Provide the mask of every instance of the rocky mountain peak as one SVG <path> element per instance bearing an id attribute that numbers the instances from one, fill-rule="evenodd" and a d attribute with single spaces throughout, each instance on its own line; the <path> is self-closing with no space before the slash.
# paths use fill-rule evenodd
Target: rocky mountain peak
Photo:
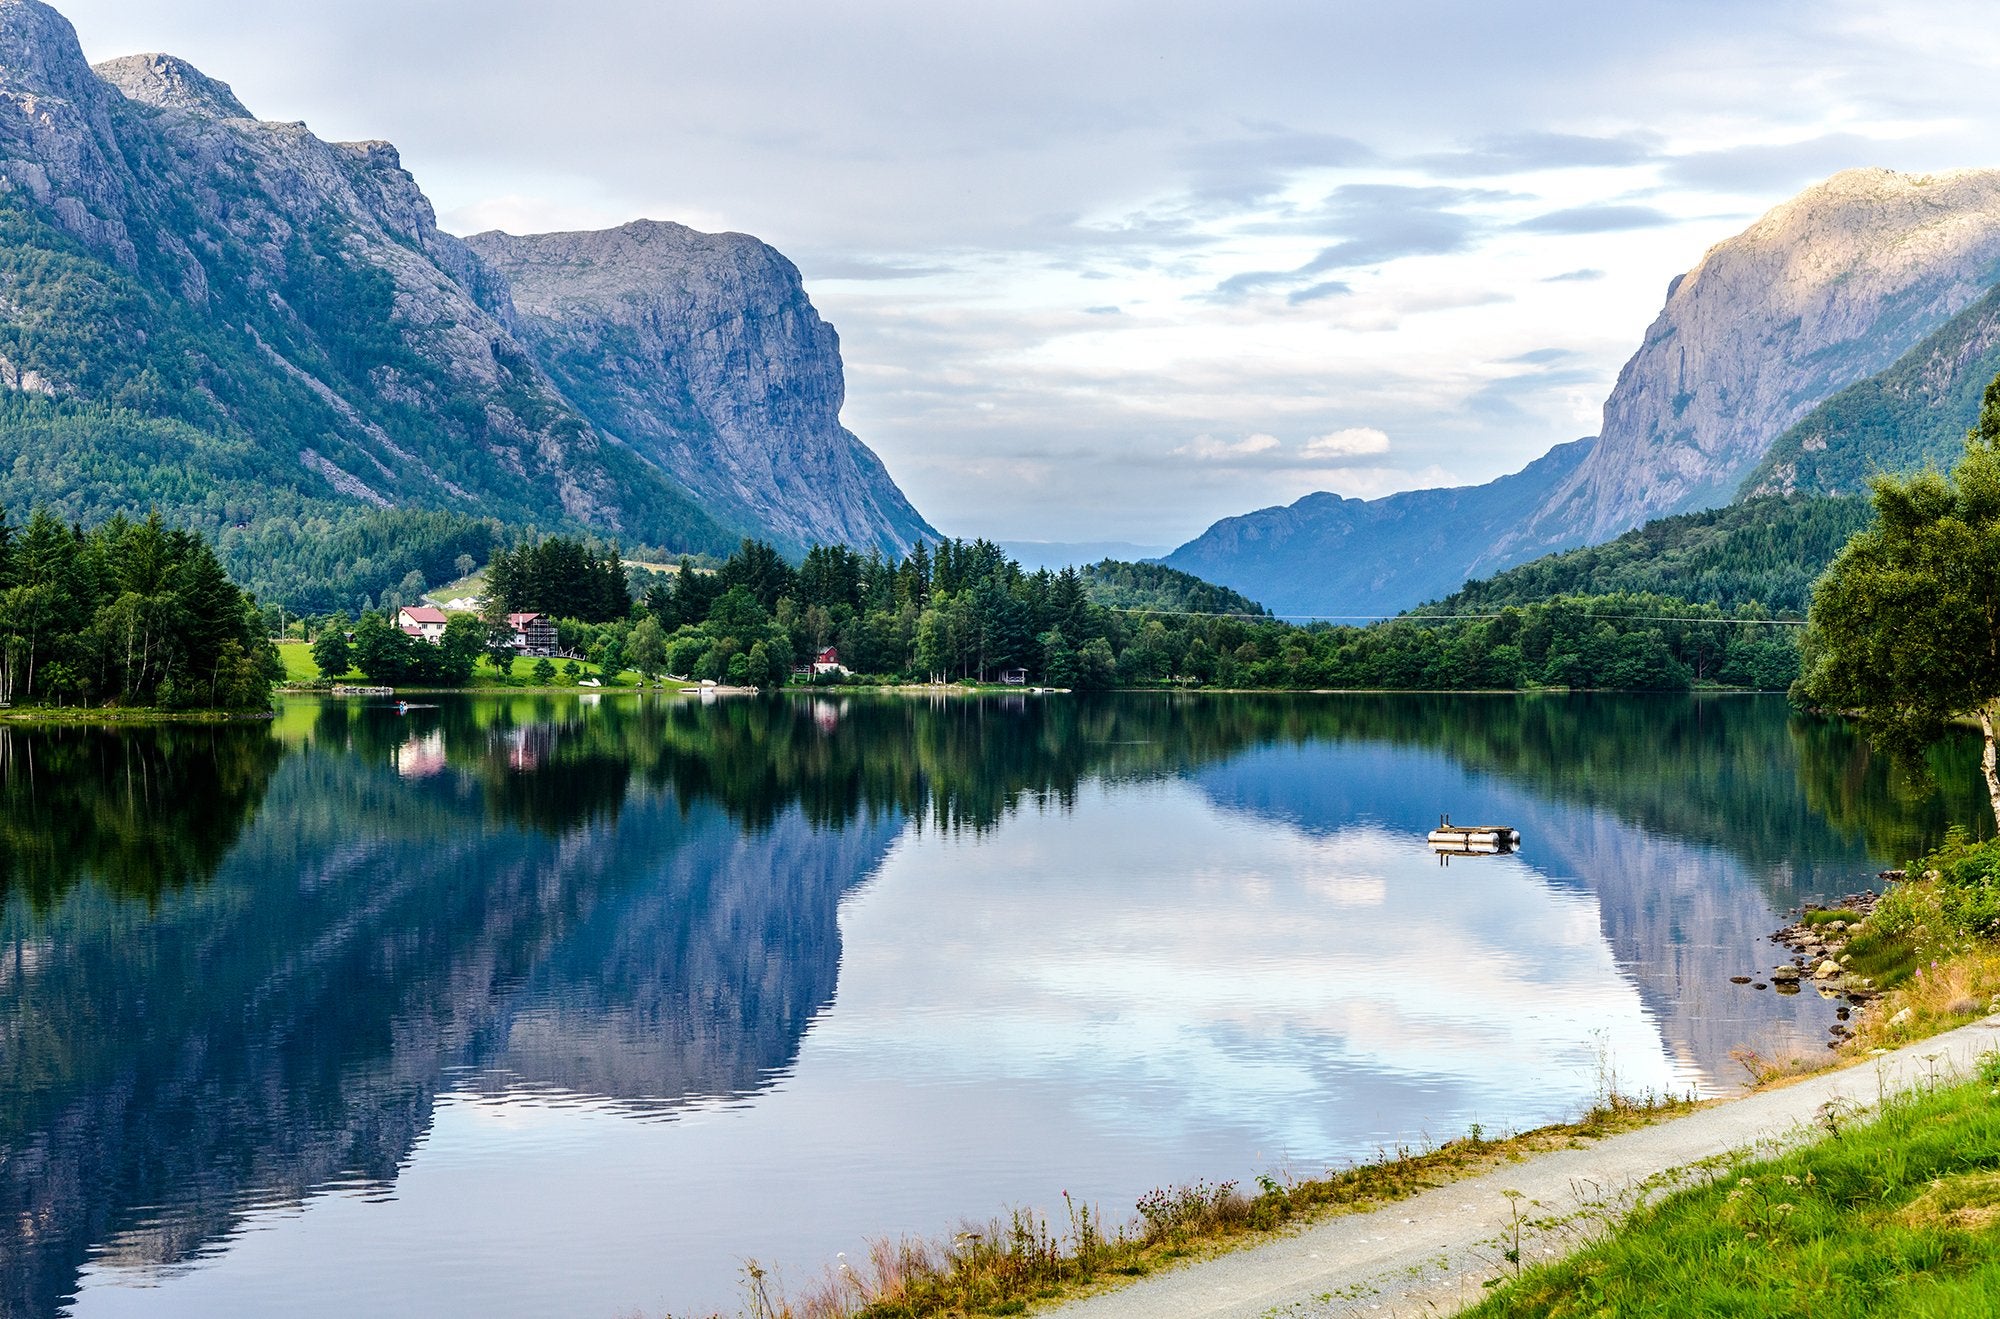
<path id="1" fill-rule="evenodd" d="M 202 517 L 220 483 L 255 516 L 302 498 L 320 512 L 388 508 L 476 512 L 515 524 L 578 529 L 671 549 L 725 551 L 745 531 L 797 548 L 814 539 L 901 549 L 932 533 L 869 451 L 837 422 L 844 389 L 837 337 L 809 303 L 794 265 L 757 239 L 644 220 L 612 231 L 490 243 L 505 268 L 438 228 L 432 205 L 389 142 L 328 143 L 303 124 L 257 121 L 227 85 L 169 54 L 141 53 L 90 67 L 67 19 L 38 0 L 0 0 L 0 200 L 17 240 L 47 258 L 0 265 L 0 301 L 11 336 L 0 391 L 58 392 L 76 408 L 101 411 L 142 394 L 162 426 L 189 427 L 231 460 L 191 459 L 186 505 L 146 484 L 169 460 L 151 451 L 123 486 L 107 485 L 83 513 L 159 503 L 173 516 Z M 61 469 L 43 453 L 21 462 L 34 432 L 0 433 L 0 501 L 15 506 L 69 497 L 107 453 L 127 458 L 136 441 L 92 412 L 94 453 Z M 511 278 L 534 315 L 517 314 Z M 159 356 L 160 342 L 189 345 Z"/>
<path id="2" fill-rule="evenodd" d="M 211 78 L 178 57 L 159 53 L 144 53 L 117 58 L 92 66 L 96 75 L 134 101 L 160 108 L 206 115 L 220 119 L 253 119 L 228 85 Z"/>
<path id="3" fill-rule="evenodd" d="M 1779 435 L 1830 394 L 1882 369 L 2000 279 L 2000 169 L 1909 176 L 1881 168 L 1840 172 L 1773 209 L 1740 234 L 1716 245 L 1671 287 L 1666 303 L 1605 404 L 1602 439 L 1590 457 L 1501 548 L 1500 558 L 1514 561 L 1551 548 L 1602 541 L 1652 517 L 1725 503 Z"/>
<path id="4" fill-rule="evenodd" d="M 704 233 L 679 224 L 643 219 L 603 231 L 516 236 L 492 231 L 465 240 L 485 266 L 503 276 L 510 289 L 519 333 L 554 380 L 600 430 L 664 468 L 740 525 L 764 527 L 795 548 L 817 541 L 879 547 L 898 554 L 938 535 L 910 505 L 872 452 L 839 422 L 845 388 L 838 336 L 812 306 L 795 265 L 760 239 L 738 233 Z"/>
<path id="5" fill-rule="evenodd" d="M 72 25 L 59 12 L 37 0 L 0 0 L 0 93 L 12 99 L 19 96 L 55 97 L 84 107 L 102 96 L 102 85 L 90 69 Z"/>

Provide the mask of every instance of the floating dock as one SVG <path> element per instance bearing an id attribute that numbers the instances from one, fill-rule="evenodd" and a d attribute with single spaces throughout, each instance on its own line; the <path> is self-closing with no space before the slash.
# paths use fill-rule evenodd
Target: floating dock
<path id="1" fill-rule="evenodd" d="M 331 694 L 337 696 L 373 696 L 378 697 L 394 695 L 394 689 L 387 686 L 369 686 L 337 685 L 331 688 Z"/>
<path id="2" fill-rule="evenodd" d="M 1442 853 L 1481 855 L 1496 855 L 1511 852 L 1520 846 L 1522 836 L 1517 829 L 1502 825 L 1453 825 L 1448 815 L 1441 818 L 1439 827 L 1428 834 L 1427 841 L 1432 849 Z"/>

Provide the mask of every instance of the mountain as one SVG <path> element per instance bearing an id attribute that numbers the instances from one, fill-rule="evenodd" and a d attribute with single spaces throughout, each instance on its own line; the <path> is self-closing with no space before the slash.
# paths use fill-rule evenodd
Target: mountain
<path id="1" fill-rule="evenodd" d="M 1774 209 L 1742 233 L 1717 245 L 1670 286 L 1665 306 L 1606 401 L 1598 449 L 1519 532 L 1497 546 L 1503 559 L 1571 543 L 1597 543 L 1654 517 L 1727 503 L 1776 438 L 1822 399 L 1881 371 L 2000 280 L 2000 170 L 1969 170 L 1937 175 L 1904 175 L 1881 169 L 1843 171 Z"/>
<path id="2" fill-rule="evenodd" d="M 1981 311 L 2000 277 L 2000 170 L 1973 170 L 1918 176 L 1867 168 L 1839 173 L 1766 214 L 1746 231 L 1711 248 L 1693 269 L 1671 282 L 1663 308 L 1607 399 L 1598 443 L 1524 503 L 1524 488 L 1541 463 L 1482 487 L 1395 495 L 1368 504 L 1316 494 L 1291 507 L 1223 521 L 1164 561 L 1262 599 L 1280 612 L 1383 614 L 1450 591 L 1475 574 L 1497 572 L 1552 552 L 1604 542 L 1653 518 L 1726 504 L 1741 487 L 1760 493 L 1853 488 L 1851 460 L 1835 481 L 1814 484 L 1757 467 L 1769 451 L 1818 453 L 1812 433 L 1779 446 L 1779 438 L 1821 403 L 1882 373 L 1928 342 L 1940 351 L 1917 361 L 1900 387 L 1912 413 L 1948 393 L 1957 409 L 1992 347 L 1996 309 Z M 1444 532 L 1409 513 L 1441 507 L 1463 517 Z M 1934 451 L 1936 437 L 1909 441 L 1910 452 Z M 1936 383 L 1943 362 L 1957 362 L 1950 384 Z M 1941 433 L 1964 423 L 1934 419 L 1924 424 Z M 1889 452 L 1878 440 L 1862 440 L 1873 454 Z"/>
<path id="3" fill-rule="evenodd" d="M 1967 431 L 1976 423 L 1985 387 L 2000 373 L 2000 286 L 1995 287 L 1879 374 L 1832 395 L 1779 437 L 1742 485 L 1743 496 L 1791 493 L 1847 494 L 1865 491 L 1869 477 L 1878 472 L 1909 473 L 1931 463 L 1948 469 L 1962 452 Z"/>
<path id="4" fill-rule="evenodd" d="M 512 289 L 516 333 L 568 399 L 601 431 L 681 480 L 709 510 L 800 549 L 818 541 L 900 553 L 937 536 L 891 480 L 879 459 L 838 422 L 845 388 L 837 335 L 808 302 L 796 267 L 772 247 L 743 234 L 704 234 L 677 224 L 640 221 L 607 231 L 515 237 L 498 231 L 472 236 L 467 245 Z"/>
<path id="5" fill-rule="evenodd" d="M 1803 615 L 1815 580 L 1852 535 L 1873 521 L 1873 507 L 1861 497 L 1814 497 L 1799 495 L 1757 498 L 1720 508 L 1655 520 L 1603 544 L 1548 555 L 1467 585 L 1436 603 L 1435 613 L 1475 612 L 1528 604 L 1560 596 L 1653 595 L 1728 608 L 1748 606 Z"/>
<path id="6" fill-rule="evenodd" d="M 788 263 L 747 238 L 682 243 L 687 268 L 674 270 L 670 244 L 640 260 L 621 237 L 603 239 L 607 268 L 582 281 L 584 303 L 616 284 L 663 320 L 685 315 L 691 327 L 658 327 L 675 358 L 605 355 L 601 379 L 563 356 L 545 310 L 557 300 L 545 276 L 522 310 L 507 279 L 466 242 L 439 230 L 431 204 L 388 143 L 326 143 L 301 124 L 257 121 L 225 85 L 169 55 L 135 55 L 90 68 L 66 19 L 37 0 L 0 0 L 0 503 L 17 510 L 41 502 L 76 520 L 150 507 L 216 538 L 227 563 L 260 591 L 287 591 L 287 559 L 298 547 L 339 535 L 371 545 L 405 513 L 445 514 L 458 533 L 481 520 L 584 531 L 672 550 L 725 551 L 742 533 L 898 546 L 923 526 L 869 453 L 823 415 L 840 401 L 838 343 L 813 312 Z M 689 398 L 671 449 L 653 432 L 620 433 L 605 398 Z M 744 359 L 717 330 L 733 323 L 770 321 L 762 373 L 731 392 Z M 783 523 L 763 517 L 804 485 L 850 481 Z M 341 566 L 362 592 L 383 589 L 400 570 L 362 559 Z M 714 470 L 739 470 L 735 499 L 719 495 Z M 738 261 L 733 277 L 715 273 L 716 252 Z M 760 443 L 770 451 L 761 469 L 743 460 Z"/>
<path id="7" fill-rule="evenodd" d="M 1368 501 L 1316 492 L 1287 507 L 1270 508 L 1221 521 L 1162 561 L 1167 565 L 1246 594 L 1281 616 L 1368 617 L 1392 615 L 1453 590 L 1488 564 L 1491 546 L 1537 507 L 1588 458 L 1596 442 L 1587 438 L 1560 445 L 1521 471 L 1480 486 L 1406 492 Z"/>

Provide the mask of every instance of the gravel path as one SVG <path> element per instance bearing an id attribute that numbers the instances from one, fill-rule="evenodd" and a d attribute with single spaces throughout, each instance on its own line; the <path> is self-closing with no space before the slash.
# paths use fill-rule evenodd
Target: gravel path
<path id="1" fill-rule="evenodd" d="M 1517 1215 L 1536 1224 L 1519 1228 L 1521 1251 L 1530 1260 L 1561 1255 L 1651 1187 L 1739 1150 L 1768 1152 L 1809 1137 L 1830 1102 L 1848 1110 L 1874 1107 L 1884 1093 L 1966 1074 L 1980 1056 L 2000 1049 L 2000 1015 L 1825 1075 L 1751 1095 L 1580 1148 L 1552 1152 L 1364 1214 L 1332 1218 L 1290 1236 L 1161 1274 L 1058 1308 L 1063 1319 L 1316 1319 L 1322 1316 L 1406 1316 L 1450 1314 L 1485 1295 L 1485 1282 L 1502 1274 Z"/>

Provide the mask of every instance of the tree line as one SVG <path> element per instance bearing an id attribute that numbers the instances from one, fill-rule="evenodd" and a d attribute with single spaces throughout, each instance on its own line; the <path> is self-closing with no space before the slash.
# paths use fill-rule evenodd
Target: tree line
<path id="1" fill-rule="evenodd" d="M 467 674 L 482 649 L 505 667 L 503 613 L 527 606 L 557 617 L 563 651 L 597 664 L 608 678 L 628 669 L 750 686 L 782 686 L 796 669 L 830 648 L 859 681 L 994 681 L 1014 670 L 1033 683 L 1082 690 L 1163 685 L 1271 689 L 1356 688 L 1455 690 L 1554 687 L 1668 691 L 1710 685 L 1782 689 L 1798 674 L 1793 629 L 1764 626 L 1754 607 L 1727 610 L 1650 592 L 1565 595 L 1467 617 L 1421 612 L 1368 627 L 1287 624 L 1233 593 L 1158 565 L 1099 564 L 1089 569 L 1027 572 L 989 540 L 923 543 L 902 559 L 819 545 L 795 565 L 770 545 L 748 539 L 712 573 L 687 562 L 633 594 L 611 584 L 624 570 L 617 553 L 556 537 L 507 553 L 487 605 L 487 621 L 454 618 L 443 648 L 384 639 L 373 662 L 356 631 L 357 662 L 377 681 L 406 681 L 414 665 L 459 664 Z M 1136 598 L 1155 602 L 1145 606 L 1103 603 Z M 1221 613 L 1201 606 L 1244 605 Z"/>
<path id="2" fill-rule="evenodd" d="M 271 686 L 283 671 L 252 600 L 232 582 L 207 542 L 193 533 L 167 528 L 156 515 L 137 522 L 118 514 L 88 533 L 39 508 L 21 528 L 12 527 L 0 511 L 0 703 L 46 705 L 89 704 L 254 710 L 268 708 Z"/>
<path id="3" fill-rule="evenodd" d="M 1803 618 L 1815 582 L 1853 535 L 1870 525 L 1875 513 L 1867 498 L 1794 495 L 1752 499 L 1710 510 L 1657 519 L 1605 543 L 1547 555 L 1488 578 L 1469 582 L 1436 605 L 1443 612 L 1475 612 L 1546 600 L 1562 595 L 1653 594 L 1732 608 L 1747 606 Z"/>

